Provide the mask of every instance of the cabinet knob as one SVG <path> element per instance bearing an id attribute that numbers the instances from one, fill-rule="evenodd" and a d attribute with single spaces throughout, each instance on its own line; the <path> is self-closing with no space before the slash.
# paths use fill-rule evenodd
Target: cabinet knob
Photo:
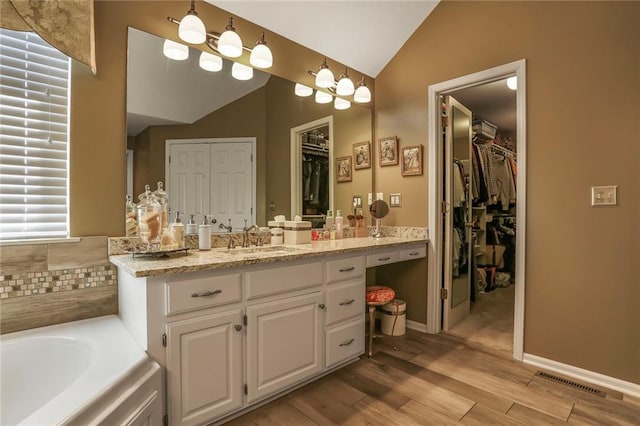
<path id="1" fill-rule="evenodd" d="M 325 304 L 319 304 L 319 308 L 324 310 L 325 308 Z"/>
<path id="2" fill-rule="evenodd" d="M 236 324 L 238 325 L 234 325 L 236 326 L 234 327 L 236 331 L 241 331 L 242 329 L 242 325 Z"/>

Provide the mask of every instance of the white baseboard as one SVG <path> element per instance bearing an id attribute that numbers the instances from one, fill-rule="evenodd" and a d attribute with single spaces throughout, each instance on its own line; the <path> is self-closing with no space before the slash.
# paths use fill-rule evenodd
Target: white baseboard
<path id="1" fill-rule="evenodd" d="M 522 362 L 574 378 L 586 382 L 612 389 L 640 399 L 640 385 L 584 369 L 545 358 L 530 354 L 524 353 Z"/>
<path id="2" fill-rule="evenodd" d="M 424 333 L 428 333 L 427 325 L 419 322 L 408 320 L 406 322 L 406 327 L 410 329 Z"/>

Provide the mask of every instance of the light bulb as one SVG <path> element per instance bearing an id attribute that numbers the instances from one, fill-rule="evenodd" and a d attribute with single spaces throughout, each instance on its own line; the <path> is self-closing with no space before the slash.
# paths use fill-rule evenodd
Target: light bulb
<path id="1" fill-rule="evenodd" d="M 232 75 L 235 79 L 240 80 L 250 80 L 253 76 L 253 68 L 240 63 L 234 62 L 232 69 Z"/>
<path id="2" fill-rule="evenodd" d="M 312 95 L 313 93 L 313 89 L 307 86 L 298 83 L 295 84 L 295 90 L 294 88 L 295 95 L 302 97 L 307 97 Z"/>
<path id="3" fill-rule="evenodd" d="M 266 43 L 264 39 L 264 32 L 256 44 L 252 51 L 250 55 L 250 63 L 255 67 L 264 69 L 272 67 L 273 62 L 273 58 L 272 53 Z"/>
<path id="4" fill-rule="evenodd" d="M 178 32 L 180 39 L 186 42 L 194 44 L 200 44 L 205 42 L 206 38 L 206 30 L 204 24 L 195 12 L 189 12 L 180 22 Z"/>
<path id="5" fill-rule="evenodd" d="M 517 78 L 516 76 L 512 76 L 507 79 L 506 83 L 509 89 L 514 90 L 514 91 L 517 90 Z"/>
<path id="6" fill-rule="evenodd" d="M 364 78 L 359 82 L 354 94 L 354 101 L 358 103 L 367 103 L 371 101 L 371 93 L 365 82 Z"/>
<path id="7" fill-rule="evenodd" d="M 338 82 L 336 89 L 336 93 L 341 96 L 349 96 L 353 94 L 355 90 L 353 83 L 348 76 L 346 69 L 345 68 L 345 73 L 341 75 L 340 79 Z"/>
<path id="8" fill-rule="evenodd" d="M 163 53 L 167 58 L 175 60 L 186 60 L 189 55 L 189 48 L 186 46 L 168 39 L 166 39 L 163 45 Z"/>
<path id="9" fill-rule="evenodd" d="M 315 99 L 316 103 L 323 104 L 330 103 L 333 99 L 332 95 L 329 94 L 325 92 L 321 91 L 317 90 L 319 91 L 316 91 Z"/>
<path id="10" fill-rule="evenodd" d="M 223 69 L 223 62 L 221 57 L 203 51 L 200 56 L 199 60 L 199 64 L 201 68 L 207 71 L 213 72 L 217 72 Z"/>
<path id="11" fill-rule="evenodd" d="M 334 103 L 334 108 L 337 110 L 345 110 L 350 108 L 351 104 L 352 103 L 344 99 L 337 97 L 336 96 Z"/>
<path id="12" fill-rule="evenodd" d="M 335 83 L 334 76 L 330 69 L 329 69 L 325 58 L 316 76 L 315 85 L 321 88 L 327 88 L 332 87 Z"/>
<path id="13" fill-rule="evenodd" d="M 226 31 L 222 33 L 218 41 L 218 51 L 223 55 L 234 58 L 242 55 L 243 44 L 239 35 L 235 32 L 235 28 L 233 26 L 233 18 L 230 18 L 229 24 L 226 28 Z"/>

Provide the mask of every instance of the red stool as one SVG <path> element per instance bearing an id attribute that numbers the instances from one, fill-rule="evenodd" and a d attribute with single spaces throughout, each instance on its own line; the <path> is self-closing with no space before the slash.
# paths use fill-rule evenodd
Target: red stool
<path id="1" fill-rule="evenodd" d="M 395 291 L 389 287 L 383 286 L 372 286 L 366 288 L 366 303 L 368 307 L 369 317 L 370 322 L 369 327 L 369 345 L 368 356 L 372 357 L 372 347 L 374 335 L 374 328 L 375 320 L 374 315 L 377 306 L 385 305 L 395 299 Z"/>

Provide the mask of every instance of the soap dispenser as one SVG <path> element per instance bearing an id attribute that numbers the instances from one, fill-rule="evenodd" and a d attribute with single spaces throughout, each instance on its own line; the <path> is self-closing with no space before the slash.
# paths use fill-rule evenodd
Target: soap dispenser
<path id="1" fill-rule="evenodd" d="M 332 210 L 327 210 L 327 212 L 325 222 L 326 228 L 330 231 L 335 223 L 333 215 Z"/>
<path id="2" fill-rule="evenodd" d="M 211 250 L 211 225 L 209 224 L 207 215 L 205 214 L 202 224 L 198 227 L 199 241 L 199 250 Z"/>
<path id="3" fill-rule="evenodd" d="M 186 226 L 185 230 L 185 234 L 188 235 L 198 235 L 198 225 L 195 220 L 195 215 L 191 213 L 189 221 Z"/>
<path id="4" fill-rule="evenodd" d="M 185 229 L 184 225 L 181 221 L 180 216 L 180 212 L 176 210 L 176 215 L 175 222 L 171 224 L 171 233 L 174 239 L 178 244 L 179 248 L 184 248 L 184 241 Z"/>

